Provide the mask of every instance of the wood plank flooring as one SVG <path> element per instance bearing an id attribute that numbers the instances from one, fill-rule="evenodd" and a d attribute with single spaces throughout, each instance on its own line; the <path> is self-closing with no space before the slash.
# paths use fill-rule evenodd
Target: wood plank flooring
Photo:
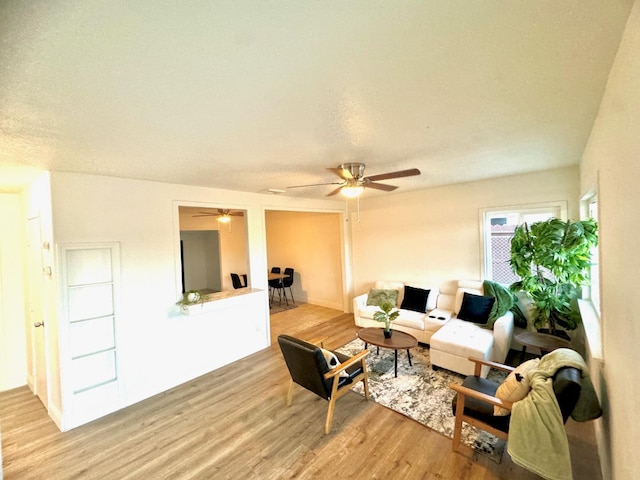
<path id="1" fill-rule="evenodd" d="M 459 454 L 451 451 L 451 440 L 405 417 L 350 392 L 338 400 L 331 433 L 325 436 L 323 432 L 327 402 L 301 389 L 297 389 L 291 406 L 286 408 L 285 401 L 289 378 L 275 339 L 280 332 L 309 339 L 323 337 L 327 346 L 332 349 L 356 337 L 353 316 L 322 307 L 302 304 L 297 308 L 271 316 L 273 346 L 253 355 L 101 419 L 65 433 L 59 432 L 36 397 L 25 387 L 0 393 L 0 415 L 5 480 L 128 479 L 302 479 L 334 478 L 345 479 L 454 479 L 458 480 L 533 479 L 539 478 L 513 464 L 507 453 L 499 465 L 463 446 Z M 574 479 L 601 480 L 591 424 L 569 422 L 568 429 L 574 464 Z"/>

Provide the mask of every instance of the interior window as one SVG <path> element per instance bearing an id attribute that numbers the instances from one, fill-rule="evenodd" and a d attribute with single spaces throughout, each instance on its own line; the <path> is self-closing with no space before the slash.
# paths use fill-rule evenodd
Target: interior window
<path id="1" fill-rule="evenodd" d="M 248 251 L 246 211 L 238 209 L 217 207 L 179 206 L 180 251 L 182 292 L 197 290 L 204 294 L 208 294 L 233 289 L 231 273 L 237 273 L 242 277 L 248 273 Z"/>

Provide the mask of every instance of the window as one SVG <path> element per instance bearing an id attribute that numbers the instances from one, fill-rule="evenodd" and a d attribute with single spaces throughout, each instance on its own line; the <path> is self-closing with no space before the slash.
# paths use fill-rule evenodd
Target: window
<path id="1" fill-rule="evenodd" d="M 599 253 L 598 246 L 594 246 L 591 251 L 591 260 L 592 264 L 590 270 L 590 278 L 591 282 L 587 289 L 586 295 L 591 301 L 595 310 L 600 314 L 600 284 L 599 261 Z M 587 199 L 586 203 L 587 217 L 598 221 L 598 203 L 597 196 L 594 195 Z"/>
<path id="2" fill-rule="evenodd" d="M 248 274 L 249 264 L 249 254 L 246 215 L 246 210 L 202 204 L 198 205 L 185 205 L 177 202 L 180 255 L 180 264 L 177 271 L 180 275 L 179 284 L 183 293 L 190 290 L 198 290 L 205 295 L 222 291 L 234 291 L 230 273 Z M 227 221 L 220 220 L 224 216 Z"/>
<path id="3" fill-rule="evenodd" d="M 519 279 L 512 271 L 509 263 L 510 257 L 511 241 L 516 227 L 524 222 L 531 223 L 544 220 L 553 217 L 566 219 L 566 202 L 557 202 L 550 204 L 541 204 L 506 207 L 498 209 L 485 209 L 481 212 L 482 250 L 484 254 L 483 269 L 483 278 L 508 286 Z"/>

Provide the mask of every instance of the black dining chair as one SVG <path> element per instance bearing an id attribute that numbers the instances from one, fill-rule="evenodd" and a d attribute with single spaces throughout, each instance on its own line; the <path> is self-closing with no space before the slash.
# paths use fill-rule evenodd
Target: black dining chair
<path id="1" fill-rule="evenodd" d="M 272 280 L 268 280 L 268 285 L 271 292 L 270 299 L 270 304 L 273 303 L 273 299 L 274 297 L 275 291 L 281 289 L 282 279 L 274 279 Z M 271 273 L 281 273 L 281 268 L 279 267 L 272 267 L 271 269 Z"/>
<path id="2" fill-rule="evenodd" d="M 289 288 L 291 296 L 292 301 L 293 305 L 295 302 L 292 291 L 292 287 L 294 280 L 294 268 L 288 267 L 284 269 L 284 274 L 289 276 L 282 279 L 282 289 L 286 300 L 286 293 L 285 288 Z"/>
<path id="3" fill-rule="evenodd" d="M 237 289 L 246 287 L 246 275 L 242 275 L 245 279 L 244 285 L 241 280 L 239 275 L 235 273 L 231 273 L 230 275 L 231 275 L 232 282 L 234 289 Z"/>

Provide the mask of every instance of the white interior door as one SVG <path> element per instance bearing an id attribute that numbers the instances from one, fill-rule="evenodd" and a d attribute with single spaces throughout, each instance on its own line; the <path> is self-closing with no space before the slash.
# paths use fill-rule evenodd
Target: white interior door
<path id="1" fill-rule="evenodd" d="M 46 345 L 46 329 L 43 306 L 43 268 L 41 242 L 40 219 L 36 217 L 27 220 L 27 273 L 29 314 L 27 318 L 28 360 L 28 372 L 33 377 L 29 383 L 35 393 L 42 402 L 44 406 L 48 408 Z"/>

